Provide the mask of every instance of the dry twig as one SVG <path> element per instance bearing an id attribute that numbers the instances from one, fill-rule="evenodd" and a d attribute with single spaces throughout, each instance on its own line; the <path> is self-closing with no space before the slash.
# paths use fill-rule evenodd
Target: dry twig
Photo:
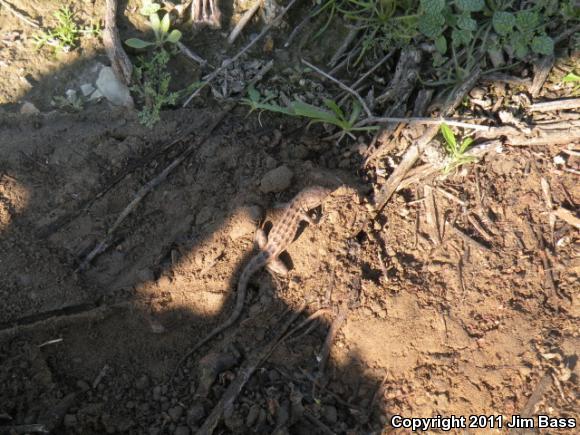
<path id="1" fill-rule="evenodd" d="M 568 98 L 558 100 L 545 102 L 535 103 L 530 106 L 529 110 L 533 112 L 542 112 L 564 110 L 576 109 L 580 108 L 580 98 Z"/>
<path id="2" fill-rule="evenodd" d="M 36 22 L 28 18 L 17 10 L 17 9 L 8 2 L 5 0 L 0 0 L 0 3 L 5 6 L 8 11 L 27 24 L 31 26 L 36 28 L 40 28 L 40 25 Z"/>
<path id="3" fill-rule="evenodd" d="M 215 119 L 203 135 L 198 141 L 194 141 L 190 146 L 180 153 L 178 157 L 159 174 L 139 190 L 134 198 L 120 214 L 114 224 L 110 227 L 105 236 L 83 260 L 77 270 L 83 271 L 95 257 L 106 250 L 110 245 L 113 239 L 113 235 L 116 230 L 129 214 L 133 212 L 146 195 L 166 179 L 169 174 L 178 166 L 196 149 L 209 138 L 214 129 L 219 125 L 226 115 L 234 106 L 232 106 L 222 111 Z"/>
<path id="4" fill-rule="evenodd" d="M 203 67 L 207 65 L 207 61 L 195 53 L 182 43 L 183 42 L 178 41 L 177 46 L 180 50 L 182 54 L 183 54 L 197 63 L 201 66 Z"/>
<path id="5" fill-rule="evenodd" d="M 228 40 L 228 44 L 233 44 L 242 31 L 260 7 L 262 3 L 262 0 L 256 0 L 253 6 L 245 12 L 229 35 Z"/>
<path id="6" fill-rule="evenodd" d="M 580 219 L 574 215 L 571 211 L 566 209 L 562 207 L 559 207 L 552 212 L 554 216 L 559 218 L 563 220 L 572 226 L 576 227 L 575 228 L 580 230 Z"/>

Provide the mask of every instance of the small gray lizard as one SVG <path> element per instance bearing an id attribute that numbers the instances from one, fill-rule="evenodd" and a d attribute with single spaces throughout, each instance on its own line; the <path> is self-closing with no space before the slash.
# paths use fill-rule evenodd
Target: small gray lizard
<path id="1" fill-rule="evenodd" d="M 179 366 L 191 355 L 204 344 L 236 322 L 243 309 L 247 286 L 252 275 L 265 266 L 279 273 L 287 271 L 285 265 L 277 258 L 294 241 L 301 222 L 304 221 L 314 223 L 307 213 L 322 204 L 323 200 L 333 191 L 320 186 L 312 186 L 304 189 L 295 196 L 286 206 L 280 219 L 273 227 L 267 237 L 262 230 L 258 230 L 256 237 L 260 250 L 247 264 L 244 268 L 238 282 L 236 300 L 233 312 L 226 321 L 213 330 L 200 341 L 181 359 L 176 368 L 174 374 Z"/>

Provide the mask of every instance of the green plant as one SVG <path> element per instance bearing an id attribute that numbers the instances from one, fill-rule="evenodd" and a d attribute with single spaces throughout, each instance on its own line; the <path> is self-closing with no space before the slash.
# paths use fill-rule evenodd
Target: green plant
<path id="1" fill-rule="evenodd" d="M 417 15 L 411 12 L 417 9 L 417 0 L 326 0 L 313 15 L 317 15 L 323 12 L 327 12 L 329 16 L 326 22 L 314 37 L 320 36 L 328 27 L 338 13 L 346 20 L 362 31 L 360 54 L 354 63 L 359 63 L 368 52 L 379 49 L 400 47 L 408 43 L 416 34 L 416 27 Z"/>
<path id="2" fill-rule="evenodd" d="M 53 15 L 56 20 L 56 26 L 50 30 L 34 36 L 38 49 L 46 44 L 51 45 L 64 52 L 68 52 L 74 48 L 78 42 L 79 38 L 83 35 L 89 35 L 96 36 L 100 34 L 100 27 L 98 23 L 81 29 L 75 21 L 74 13 L 68 6 L 64 6 L 57 11 Z"/>
<path id="3" fill-rule="evenodd" d="M 575 72 L 571 72 L 564 76 L 561 82 L 566 83 L 572 83 L 572 93 L 571 91 L 572 96 L 579 96 L 580 94 L 580 76 L 574 73 Z"/>
<path id="4" fill-rule="evenodd" d="M 524 59 L 531 53 L 542 55 L 553 54 L 554 42 L 546 33 L 546 26 L 559 11 L 552 7 L 555 0 L 542 0 L 524 5 L 525 9 L 517 9 L 519 4 L 511 0 L 457 0 L 453 2 L 442 0 L 421 0 L 420 14 L 418 22 L 418 29 L 424 36 L 433 41 L 438 53 L 434 58 L 434 66 L 441 66 L 450 55 L 459 75 L 470 70 L 480 56 L 488 50 L 500 50 L 504 49 L 518 59 Z M 463 60 L 458 59 L 459 50 L 463 50 Z"/>
<path id="5" fill-rule="evenodd" d="M 474 157 L 466 155 L 466 152 L 474 141 L 471 137 L 466 137 L 459 143 L 450 127 L 443 122 L 440 126 L 440 130 L 445 142 L 444 147 L 450 157 L 450 161 L 443 169 L 444 173 L 449 173 L 458 167 L 462 165 L 476 161 Z"/>
<path id="6" fill-rule="evenodd" d="M 140 13 L 149 17 L 149 25 L 152 29 L 154 33 L 154 41 L 148 41 L 137 38 L 131 38 L 125 41 L 125 44 L 133 48 L 142 49 L 149 47 L 162 48 L 165 43 L 176 44 L 180 39 L 182 35 L 180 31 L 176 29 L 169 31 L 170 25 L 170 14 L 166 12 L 161 20 L 159 17 L 158 12 L 160 9 L 160 5 L 146 1 L 140 11 Z"/>
<path id="7" fill-rule="evenodd" d="M 348 134 L 355 131 L 369 131 L 379 129 L 375 126 L 354 127 L 361 113 L 361 105 L 357 102 L 353 102 L 351 112 L 347 115 L 338 105 L 335 101 L 328 99 L 323 100 L 326 108 L 322 108 L 297 100 L 293 101 L 289 107 L 283 107 L 275 103 L 270 102 L 275 97 L 269 96 L 263 98 L 257 90 L 251 85 L 248 90 L 248 98 L 242 99 L 242 103 L 250 106 L 250 113 L 257 110 L 262 111 L 268 111 L 285 115 L 306 118 L 311 120 L 309 124 L 322 123 L 338 127 L 341 131 L 341 135 Z"/>
<path id="8" fill-rule="evenodd" d="M 148 17 L 150 26 L 154 33 L 154 41 L 148 41 L 137 38 L 131 38 L 125 41 L 127 45 L 136 49 L 154 48 L 145 56 L 139 57 L 134 73 L 135 85 L 130 88 L 143 102 L 143 106 L 138 115 L 140 122 L 151 129 L 160 119 L 160 111 L 165 106 L 174 105 L 181 96 L 181 92 L 171 92 L 169 88 L 171 77 L 167 66 L 170 59 L 170 52 L 163 47 L 166 43 L 177 44 L 183 34 L 177 29 L 170 30 L 170 14 L 166 12 L 161 20 L 159 17 L 160 5 L 149 0 L 144 0 L 140 13 Z M 193 83 L 192 87 L 198 85 Z"/>
<path id="9" fill-rule="evenodd" d="M 160 111 L 164 106 L 176 104 L 179 94 L 176 92 L 170 92 L 169 87 L 171 76 L 167 69 L 167 64 L 170 58 L 169 53 L 165 50 L 161 49 L 156 51 L 148 58 L 140 57 L 134 70 L 134 74 L 136 85 L 132 86 L 131 90 L 142 100 L 144 104 L 138 115 L 140 122 L 151 129 L 160 119 Z"/>

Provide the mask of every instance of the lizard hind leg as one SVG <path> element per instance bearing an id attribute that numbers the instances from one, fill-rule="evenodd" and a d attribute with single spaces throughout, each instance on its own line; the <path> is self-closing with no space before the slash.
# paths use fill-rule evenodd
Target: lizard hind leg
<path id="1" fill-rule="evenodd" d="M 256 231 L 255 238 L 255 242 L 262 251 L 266 246 L 267 242 L 267 238 L 266 234 L 264 230 L 260 228 L 259 227 Z"/>
<path id="2" fill-rule="evenodd" d="M 275 258 L 270 261 L 266 267 L 269 271 L 275 274 L 282 276 L 287 276 L 289 272 L 288 268 L 279 258 Z"/>

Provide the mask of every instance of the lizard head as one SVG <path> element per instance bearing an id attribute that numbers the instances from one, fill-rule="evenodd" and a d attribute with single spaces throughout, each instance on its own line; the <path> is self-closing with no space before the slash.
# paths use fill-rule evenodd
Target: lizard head
<path id="1" fill-rule="evenodd" d="M 315 208 L 319 206 L 323 201 L 333 190 L 317 185 L 304 188 L 299 195 L 299 201 L 301 205 L 304 210 L 310 210 Z"/>

